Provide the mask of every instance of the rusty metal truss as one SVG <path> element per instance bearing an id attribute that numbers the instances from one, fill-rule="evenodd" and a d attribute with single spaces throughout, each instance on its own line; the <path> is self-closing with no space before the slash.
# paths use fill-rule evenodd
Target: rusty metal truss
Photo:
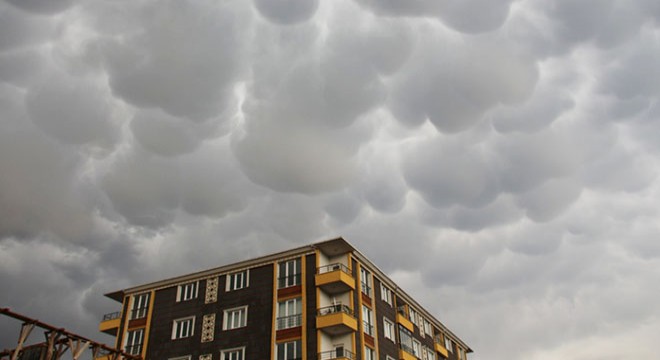
<path id="1" fill-rule="evenodd" d="M 93 359 L 114 360 L 141 360 L 140 356 L 132 355 L 65 330 L 11 311 L 9 308 L 0 308 L 0 314 L 22 321 L 16 348 L 12 349 L 7 349 L 0 351 L 0 360 L 58 360 L 68 358 L 63 356 L 68 353 L 72 360 L 78 360 L 87 349 L 91 350 Z M 35 329 L 43 331 L 45 341 L 29 345 L 25 344 Z"/>

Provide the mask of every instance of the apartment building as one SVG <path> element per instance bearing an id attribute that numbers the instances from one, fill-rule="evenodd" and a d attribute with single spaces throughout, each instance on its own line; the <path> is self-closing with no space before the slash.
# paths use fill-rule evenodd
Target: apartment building
<path id="1" fill-rule="evenodd" d="M 212 269 L 113 292 L 105 295 L 122 304 L 121 311 L 105 315 L 99 327 L 100 331 L 116 336 L 116 346 L 130 354 L 139 355 L 146 359 L 193 360 L 291 360 L 395 360 L 466 360 L 471 350 L 465 343 L 425 309 L 344 239 L 338 238 Z"/>

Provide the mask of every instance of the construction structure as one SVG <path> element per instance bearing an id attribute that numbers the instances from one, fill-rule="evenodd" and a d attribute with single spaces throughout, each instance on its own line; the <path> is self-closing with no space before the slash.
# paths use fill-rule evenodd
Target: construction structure
<path id="1" fill-rule="evenodd" d="M 288 360 L 292 359 L 311 360 L 466 360 L 471 348 L 343 238 L 337 238 L 253 259 L 109 293 L 105 295 L 122 304 L 121 310 L 105 316 L 99 326 L 100 331 L 116 336 L 116 346 L 127 353 L 141 356 L 146 359 L 193 360 Z"/>
<path id="2" fill-rule="evenodd" d="M 128 354 L 124 352 L 96 342 L 87 338 L 68 331 L 12 311 L 7 308 L 0 308 L 0 314 L 23 322 L 18 335 L 16 348 L 0 351 L 0 360 L 52 360 L 67 359 L 78 360 L 89 349 L 93 358 L 97 359 L 104 358 L 110 360 L 140 360 L 141 356 Z M 30 344 L 31 336 L 35 333 L 43 330 L 44 341 Z"/>

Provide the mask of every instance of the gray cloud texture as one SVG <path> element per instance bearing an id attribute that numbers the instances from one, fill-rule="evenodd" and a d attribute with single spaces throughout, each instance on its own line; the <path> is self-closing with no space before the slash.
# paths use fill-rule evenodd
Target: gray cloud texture
<path id="1" fill-rule="evenodd" d="M 95 330 L 100 316 L 119 307 L 101 296 L 104 292 L 260 255 L 339 235 L 344 236 L 474 347 L 474 359 L 648 359 L 657 357 L 655 345 L 660 328 L 660 211 L 660 121 L 660 6 L 657 1 L 489 0 L 449 1 L 147 0 L 0 0 L 0 286 L 0 304 L 106 342 L 113 341 Z M 16 335 L 0 322 L 0 347 L 10 347 Z"/>

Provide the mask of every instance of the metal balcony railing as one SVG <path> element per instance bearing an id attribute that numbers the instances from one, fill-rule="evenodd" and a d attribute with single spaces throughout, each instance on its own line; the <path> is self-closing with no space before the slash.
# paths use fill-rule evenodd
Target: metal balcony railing
<path id="1" fill-rule="evenodd" d="M 141 307 L 143 308 L 132 309 L 130 313 L 130 318 L 131 320 L 145 318 L 147 315 L 148 307 Z"/>
<path id="2" fill-rule="evenodd" d="M 321 274 L 334 271 L 338 271 L 339 270 L 347 274 L 351 275 L 351 271 L 350 270 L 346 265 L 339 263 L 335 263 L 323 266 L 322 266 L 317 269 L 317 274 Z"/>
<path id="3" fill-rule="evenodd" d="M 317 312 L 318 316 L 331 315 L 329 314 L 339 313 L 343 313 L 347 314 L 351 316 L 354 316 L 353 312 L 349 306 L 341 304 L 337 304 L 335 305 L 328 306 L 320 308 L 319 308 Z"/>
<path id="4" fill-rule="evenodd" d="M 400 345 L 401 349 L 411 354 L 415 355 L 415 353 L 412 347 L 406 344 L 402 343 Z"/>
<path id="5" fill-rule="evenodd" d="M 373 331 L 374 333 L 373 327 L 374 326 L 368 323 L 363 321 L 363 327 L 364 333 L 368 335 L 373 336 Z"/>
<path id="6" fill-rule="evenodd" d="M 294 314 L 296 315 L 291 315 L 277 318 L 277 330 L 286 329 L 301 326 L 302 324 L 302 314 Z"/>
<path id="7" fill-rule="evenodd" d="M 106 321 L 116 319 L 121 317 L 121 312 L 119 311 L 111 313 L 110 313 L 103 315 L 103 321 Z"/>
<path id="8" fill-rule="evenodd" d="M 350 351 L 345 349 L 336 349 L 334 350 L 326 351 L 318 353 L 318 360 L 325 360 L 342 359 L 346 358 L 347 359 L 353 360 L 357 359 L 356 355 Z"/>
<path id="9" fill-rule="evenodd" d="M 135 345 L 129 345 L 125 346 L 125 352 L 132 355 L 140 355 L 140 354 L 142 350 L 142 344 L 137 344 Z"/>
<path id="10" fill-rule="evenodd" d="M 301 284 L 301 274 L 294 274 L 292 275 L 279 277 L 278 280 L 278 288 L 284 288 Z"/>

